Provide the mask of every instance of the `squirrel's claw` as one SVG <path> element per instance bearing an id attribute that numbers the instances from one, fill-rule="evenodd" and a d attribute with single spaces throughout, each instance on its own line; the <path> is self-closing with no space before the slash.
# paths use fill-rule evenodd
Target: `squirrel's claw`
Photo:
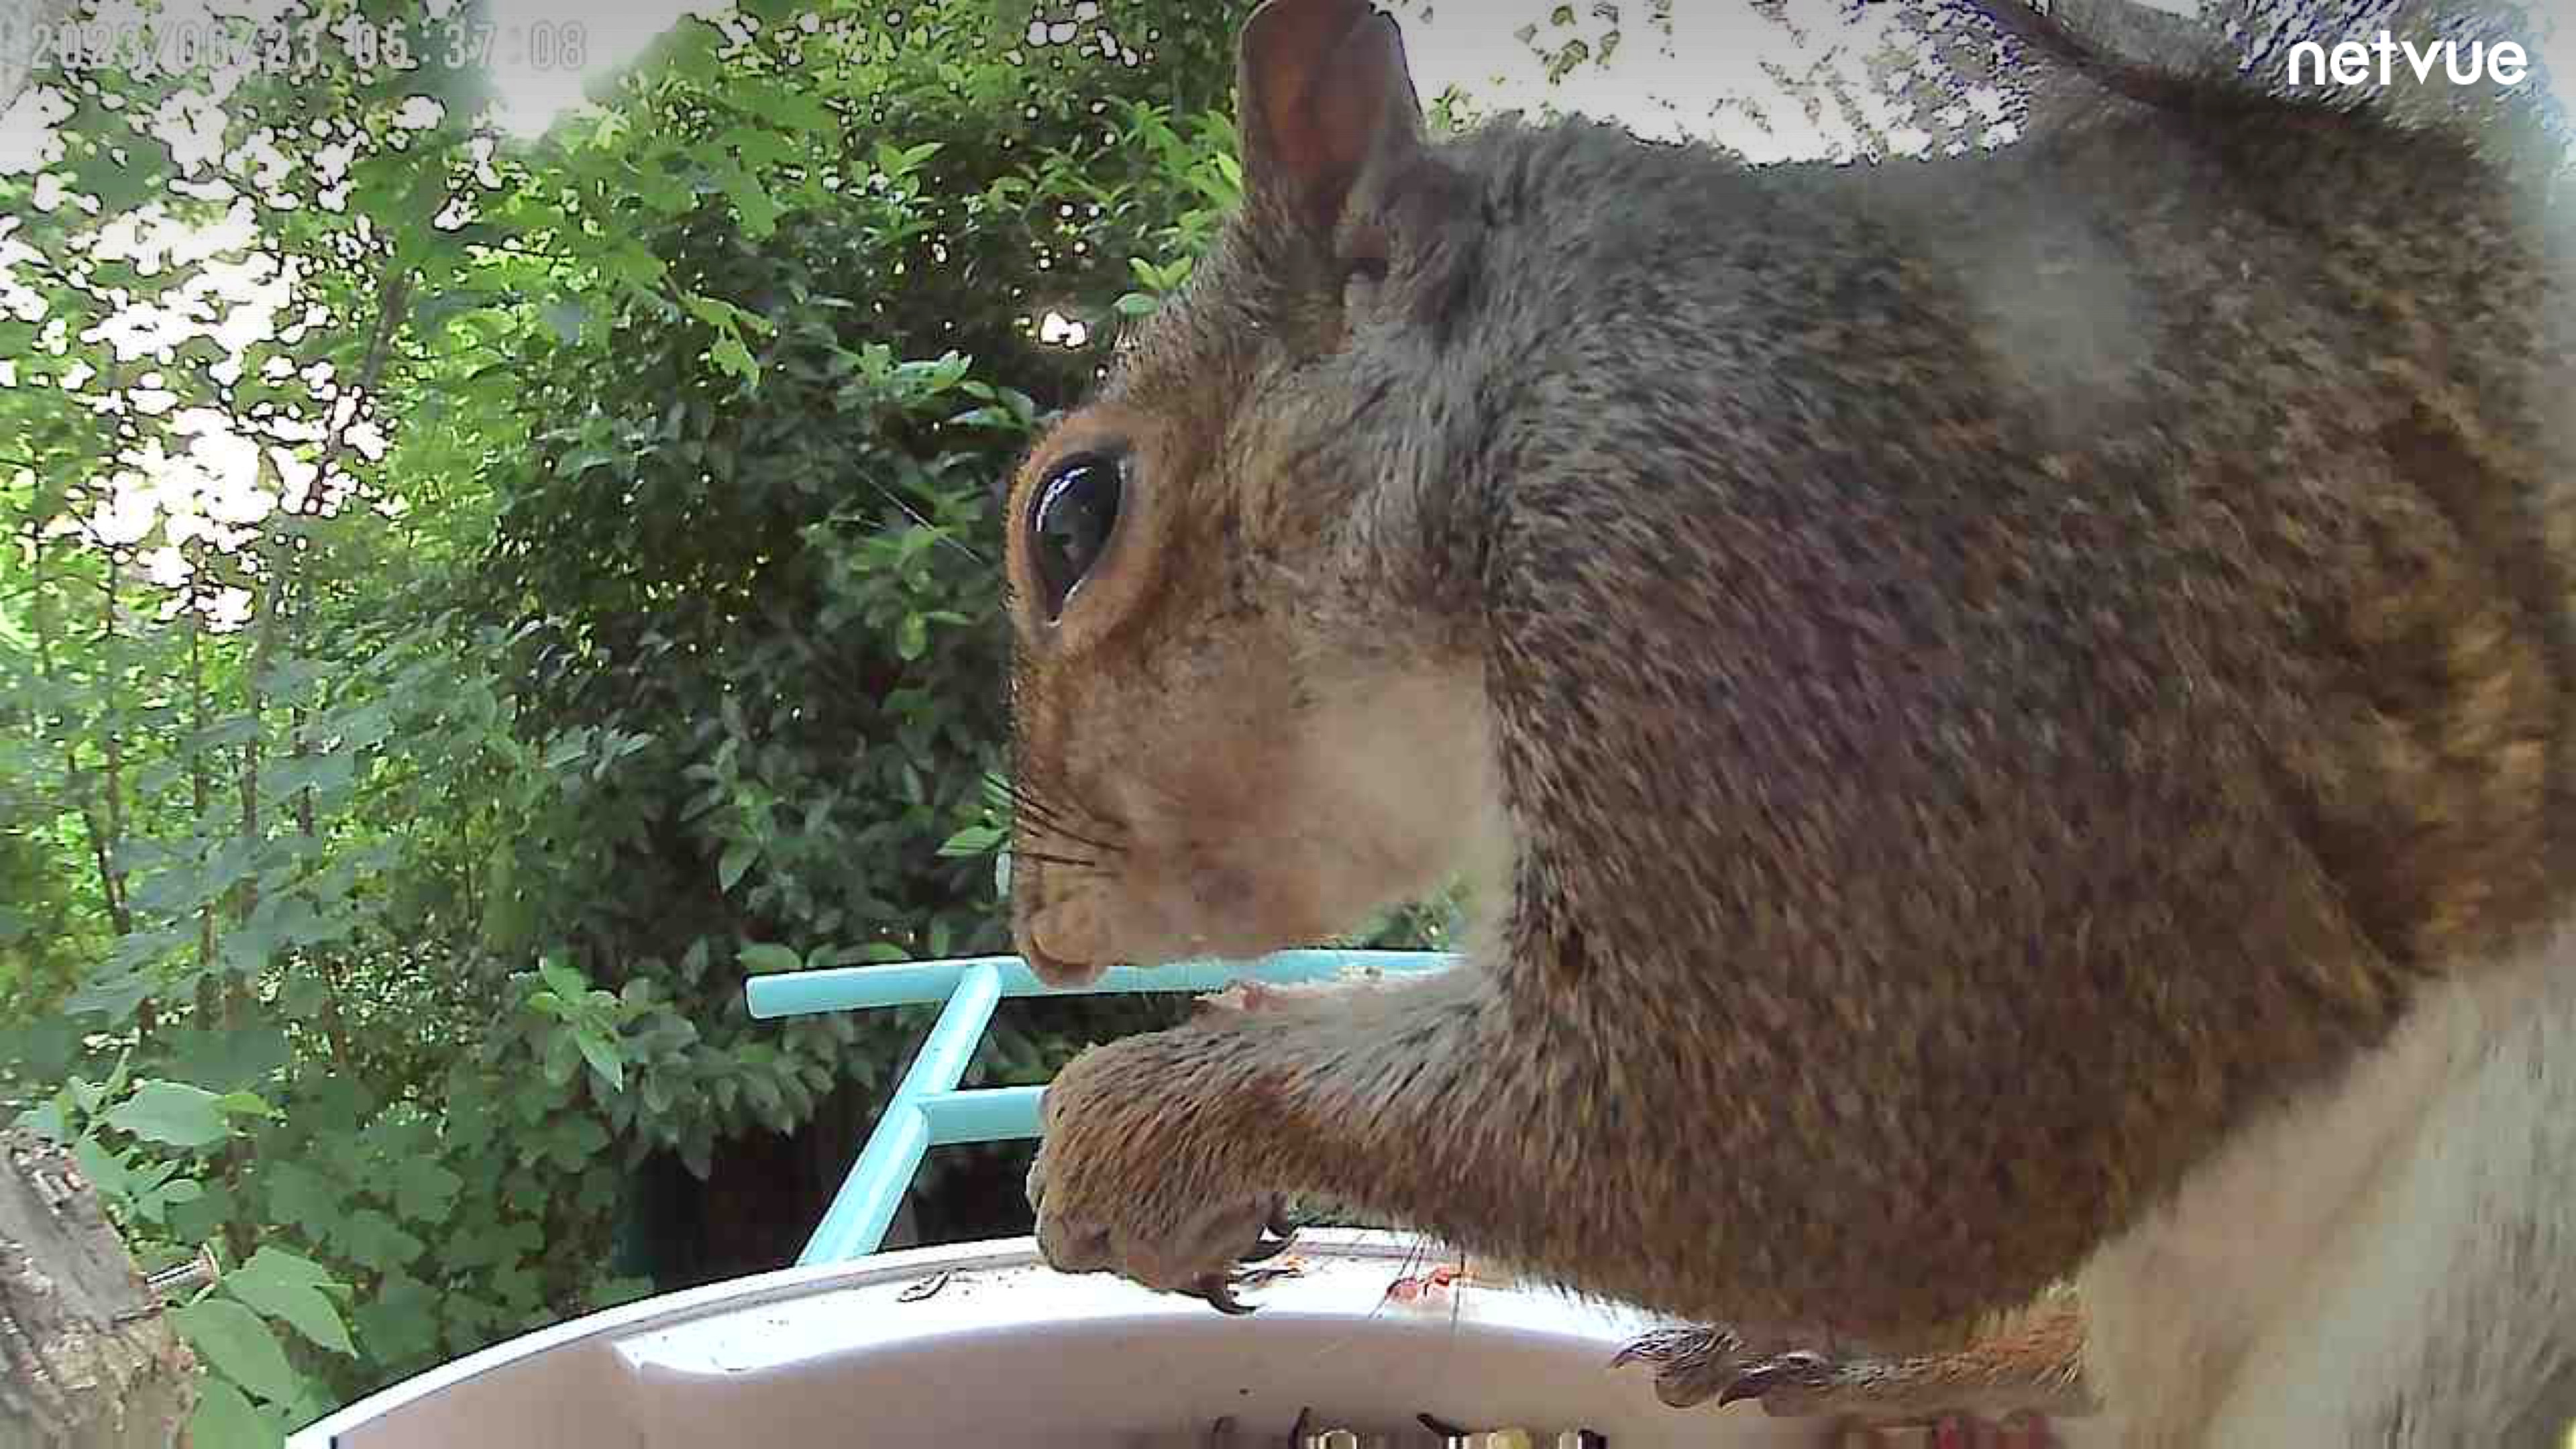
<path id="1" fill-rule="evenodd" d="M 1264 1263 L 1287 1250 L 1294 1242 L 1298 1231 L 1297 1226 L 1287 1218 L 1284 1206 L 1273 1205 L 1253 1245 L 1238 1257 L 1238 1262 L 1244 1264 Z"/>
<path id="2" fill-rule="evenodd" d="M 1284 1202 L 1274 1200 L 1266 1210 L 1251 1245 L 1238 1255 L 1233 1266 L 1224 1272 L 1205 1275 L 1196 1280 L 1189 1291 L 1226 1314 L 1242 1316 L 1253 1312 L 1255 1306 L 1243 1303 L 1234 1296 L 1238 1289 L 1288 1274 L 1288 1270 L 1251 1268 L 1285 1253 L 1295 1239 L 1296 1226 L 1287 1219 Z"/>
<path id="3" fill-rule="evenodd" d="M 1725 1404 L 1763 1391 L 1735 1392 L 1757 1360 L 1757 1350 L 1742 1332 L 1719 1325 L 1692 1325 L 1688 1328 L 1657 1328 L 1625 1346 L 1609 1364 L 1616 1370 L 1635 1363 L 1654 1369 L 1654 1395 L 1668 1408 L 1697 1408 L 1712 1399 Z"/>
<path id="4" fill-rule="evenodd" d="M 1719 1326 L 1663 1328 L 1641 1336 L 1620 1350 L 1609 1365 L 1614 1369 L 1636 1364 L 1652 1367 L 1658 1399 L 1672 1409 L 1692 1408 L 1726 1391 L 1739 1380 L 1744 1368 L 1747 1344 L 1741 1333 Z"/>
<path id="5" fill-rule="evenodd" d="M 1252 1314 L 1257 1305 L 1245 1303 L 1235 1296 L 1241 1290 L 1281 1278 L 1296 1276 L 1297 1269 L 1289 1268 L 1250 1268 L 1239 1265 L 1222 1273 L 1204 1275 L 1185 1290 L 1189 1295 L 1203 1299 L 1222 1312 L 1236 1316 Z"/>
<path id="6" fill-rule="evenodd" d="M 1211 1274 L 1196 1280 L 1187 1292 L 1192 1296 L 1201 1298 L 1219 1311 L 1231 1316 L 1247 1316 L 1256 1311 L 1256 1306 L 1244 1303 L 1235 1297 L 1234 1291 L 1240 1280 L 1231 1274 Z"/>
<path id="7" fill-rule="evenodd" d="M 2037 1384 L 2024 1391 L 1926 1379 L 1919 1367 L 1910 1375 L 1902 1364 L 1792 1348 L 1753 1357 L 1740 1334 L 1721 1327 L 1660 1329 L 1633 1342 L 1613 1359 L 1613 1368 L 1639 1362 L 1655 1368 L 1657 1397 L 1669 1407 L 1687 1409 L 1713 1400 L 1719 1406 L 1753 1400 L 1770 1418 L 1829 1417 L 1861 1429 L 1930 1428 L 1930 1444 L 1992 1446 L 2002 1449 L 2051 1449 L 2059 1443 L 2050 1424 L 2050 1409 L 2071 1401 L 2051 1397 Z M 1875 1436 L 1873 1443 L 1903 1442 Z M 1962 1402 L 1944 1404 L 1955 1393 Z"/>
<path id="8" fill-rule="evenodd" d="M 1835 1377 L 1834 1363 L 1821 1354 L 1805 1351 L 1790 1351 L 1760 1362 L 1743 1366 L 1731 1382 L 1717 1391 L 1716 1402 L 1720 1406 L 1747 1400 L 1767 1400 L 1783 1391 L 1816 1392 L 1832 1387 Z"/>
<path id="9" fill-rule="evenodd" d="M 1265 1237 L 1240 1256 L 1237 1261 L 1244 1264 L 1262 1263 L 1276 1257 L 1287 1249 L 1293 1243 L 1293 1235 L 1284 1237 Z"/>

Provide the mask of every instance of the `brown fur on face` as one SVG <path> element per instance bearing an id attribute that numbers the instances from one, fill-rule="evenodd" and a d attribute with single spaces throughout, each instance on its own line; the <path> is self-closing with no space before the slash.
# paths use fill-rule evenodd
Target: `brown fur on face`
<path id="1" fill-rule="evenodd" d="M 1475 661 L 1433 639 L 1364 622 L 1344 633 L 1316 626 L 1348 606 L 1316 591 L 1348 585 L 1335 571 L 1367 544 L 1316 525 L 1318 499 L 1365 483 L 1317 455 L 1306 473 L 1243 469 L 1242 456 L 1275 456 L 1279 444 L 1250 423 L 1211 449 L 1195 411 L 1252 388 L 1281 394 L 1278 415 L 1297 415 L 1293 354 L 1188 353 L 1196 318 L 1187 299 L 1136 347 L 1100 400 L 1066 418 L 1028 459 L 1009 497 L 1015 524 L 1065 459 L 1119 456 L 1126 488 L 1111 544 L 1053 622 L 1039 617 L 1024 527 L 1010 530 L 1011 607 L 1021 642 L 1014 688 L 1021 810 L 1013 890 L 1018 944 L 1043 978 L 1068 985 L 1090 980 L 1109 964 L 1157 964 L 1189 956 L 1244 958 L 1320 939 L 1380 908 L 1436 889 L 1468 848 L 1464 820 L 1494 798 L 1476 742 L 1483 720 Z M 1173 406 L 1151 412 L 1129 401 L 1142 396 Z"/>
<path id="2" fill-rule="evenodd" d="M 1009 568 L 1019 652 L 1014 691 L 1020 811 L 1013 894 L 1017 941 L 1043 978 L 1083 982 L 1111 963 L 1156 964 L 1187 956 L 1243 957 L 1322 939 L 1389 905 L 1424 894 L 1496 846 L 1500 800 L 1486 746 L 1482 653 L 1460 619 L 1457 562 L 1421 552 L 1422 536 L 1451 526 L 1454 466 L 1437 451 L 1380 446 L 1411 401 L 1396 391 L 1417 327 L 1438 320 L 1469 273 L 1479 200 L 1468 179 L 1407 144 L 1421 121 L 1403 76 L 1355 30 L 1351 61 L 1310 86 L 1246 72 L 1247 90 L 1272 99 L 1243 123 L 1252 153 L 1281 148 L 1283 131 L 1351 99 L 1333 89 L 1366 81 L 1404 89 L 1377 122 L 1303 135 L 1296 162 L 1334 176 L 1329 208 L 1299 186 L 1254 184 L 1246 206 L 1180 294 L 1136 331 L 1096 400 L 1062 420 L 1026 461 L 1010 493 Z M 1041 618 L 1027 556 L 1027 512 L 1048 477 L 1070 457 L 1118 454 L 1128 490 L 1112 543 L 1055 622 Z M 1271 24 L 1306 24 L 1315 7 L 1273 7 Z M 1317 41 L 1274 35 L 1273 49 Z"/>

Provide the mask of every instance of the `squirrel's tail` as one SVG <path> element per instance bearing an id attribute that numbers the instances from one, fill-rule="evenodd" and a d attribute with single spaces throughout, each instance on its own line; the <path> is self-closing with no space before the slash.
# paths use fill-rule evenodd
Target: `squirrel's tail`
<path id="1" fill-rule="evenodd" d="M 2043 13 L 2025 0 L 1967 0 L 1968 4 L 1995 26 L 2027 49 L 2039 53 L 2058 66 L 2086 78 L 2108 92 L 2147 105 L 2168 109 L 2197 108 L 2212 99 L 2212 75 L 2182 74 L 2111 54 L 2079 35 L 2052 14 Z"/>
<path id="2" fill-rule="evenodd" d="M 2117 24 L 2108 10 L 2095 15 L 2107 32 L 2097 39 L 2083 20 L 2071 25 L 2057 13 L 2068 0 L 2053 0 L 2046 12 L 2029 0 L 1962 0 L 1989 24 L 2056 69 L 2082 78 L 2106 93 L 2155 108 L 2219 118 L 2320 110 L 2383 119 L 2449 133 L 2491 156 L 2499 140 L 2515 151 L 2527 144 L 2545 171 L 2562 161 L 2572 133 L 2566 114 L 2549 101 L 2547 85 L 2516 86 L 2461 108 L 2458 86 L 2426 89 L 2383 77 L 2381 89 L 2364 94 L 2346 91 L 2291 95 L 2267 66 L 2250 70 L 2228 61 L 2216 32 L 2195 21 L 2154 9 L 2140 9 Z M 2138 32 L 2137 43 L 2159 54 L 2151 59 L 2121 53 L 2127 46 L 2110 42 L 2110 33 L 2149 17 L 2164 23 Z M 2185 37 L 2194 33 L 2208 43 L 2196 47 Z"/>

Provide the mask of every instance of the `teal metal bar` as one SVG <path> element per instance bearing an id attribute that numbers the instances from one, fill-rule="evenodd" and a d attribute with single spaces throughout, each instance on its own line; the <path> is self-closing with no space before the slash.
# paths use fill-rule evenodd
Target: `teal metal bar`
<path id="1" fill-rule="evenodd" d="M 882 1117 L 798 1260 L 802 1266 L 865 1256 L 877 1249 L 933 1137 L 920 1098 L 954 1091 L 1002 995 L 1000 972 L 992 963 L 971 963 L 959 974 L 956 989 L 894 1093 Z"/>
<path id="2" fill-rule="evenodd" d="M 1447 966 L 1453 958 L 1443 953 L 1400 951 L 1286 951 L 1254 962 L 1200 961 L 1148 968 L 1112 967 L 1100 981 L 1078 988 L 1048 987 L 1015 955 L 780 973 L 750 979 L 745 992 L 751 1015 L 763 1019 L 841 1010 L 861 1010 L 938 1001 L 948 998 L 966 972 L 984 967 L 999 972 L 1005 997 L 1212 991 L 1249 977 L 1277 984 L 1322 979 L 1353 967 L 1373 966 L 1390 971 L 1422 971 Z"/>
<path id="3" fill-rule="evenodd" d="M 745 990 L 751 1015 L 764 1019 L 839 1010 L 947 1002 L 797 1263 L 811 1266 L 875 1253 L 928 1148 L 935 1146 L 1038 1137 L 1042 1087 L 959 1090 L 957 1085 L 1000 1000 L 1006 997 L 1213 991 L 1247 978 L 1280 985 L 1325 979 L 1362 966 L 1399 974 L 1435 971 L 1453 965 L 1456 957 L 1430 951 L 1314 951 L 1283 952 L 1254 962 L 1201 961 L 1154 968 L 1114 968 L 1090 986 L 1067 989 L 1047 986 L 1018 957 L 998 956 L 775 974 L 751 979 Z"/>
<path id="4" fill-rule="evenodd" d="M 991 1141 L 1031 1139 L 1039 1136 L 1041 1087 L 1009 1087 L 927 1094 L 918 1102 L 930 1135 L 930 1145 L 940 1146 Z"/>

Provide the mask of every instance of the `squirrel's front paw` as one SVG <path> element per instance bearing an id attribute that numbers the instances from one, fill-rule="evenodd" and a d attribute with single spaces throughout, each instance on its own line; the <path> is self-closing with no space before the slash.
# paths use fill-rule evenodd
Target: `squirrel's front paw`
<path id="1" fill-rule="evenodd" d="M 1713 1399 L 1722 1404 L 1763 1394 L 1765 1380 L 1754 1371 L 1796 1361 L 1803 1356 L 1785 1347 L 1800 1336 L 1784 1334 L 1750 1335 L 1732 1326 L 1707 1325 L 1657 1329 L 1627 1344 L 1612 1360 L 1613 1369 L 1638 1364 L 1652 1369 L 1658 1398 L 1671 1408 L 1691 1408 Z"/>
<path id="2" fill-rule="evenodd" d="M 1228 1314 L 1252 1311 L 1235 1296 L 1251 1266 L 1286 1249 L 1291 1235 L 1279 1195 L 1216 1189 L 1203 1165 L 1171 1158 L 1169 1121 L 1156 1122 L 1147 1082 L 1116 1089 L 1125 1042 L 1089 1051 L 1065 1069 L 1043 1095 L 1043 1138 L 1026 1183 L 1041 1254 L 1051 1267 L 1066 1273 L 1112 1272 L 1155 1290 L 1195 1295 Z"/>
<path id="3" fill-rule="evenodd" d="M 1674 1408 L 1753 1401 L 1772 1417 L 1835 1417 L 1864 1426 L 1919 1426 L 1932 1428 L 1931 1443 L 2046 1445 L 2054 1442 L 2048 1419 L 2056 1413 L 2082 1414 L 2091 1408 L 2085 1391 L 2051 1360 L 1976 1346 L 1954 1354 L 1904 1360 L 1750 1345 L 1744 1335 L 1722 1326 L 1655 1330 L 1628 1345 L 1612 1365 L 1645 1364 L 1655 1371 L 1658 1398 Z"/>

